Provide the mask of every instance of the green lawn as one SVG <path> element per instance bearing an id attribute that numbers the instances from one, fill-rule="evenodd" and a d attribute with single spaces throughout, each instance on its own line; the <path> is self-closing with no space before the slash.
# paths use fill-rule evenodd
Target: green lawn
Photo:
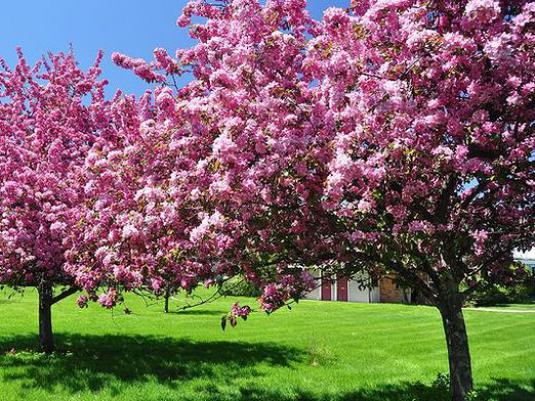
<path id="1" fill-rule="evenodd" d="M 509 310 L 522 310 L 535 311 L 535 302 L 531 301 L 533 302 L 528 302 L 521 304 L 501 304 L 494 306 L 490 306 L 487 308 L 496 309 L 502 309 L 506 311 Z"/>
<path id="2" fill-rule="evenodd" d="M 279 311 L 271 316 L 253 312 L 249 320 L 223 332 L 219 324 L 220 317 L 236 298 L 222 299 L 210 305 L 180 313 L 163 314 L 161 305 L 146 306 L 140 298 L 129 297 L 127 305 L 134 313 L 126 316 L 120 308 L 112 312 L 92 304 L 88 310 L 78 310 L 72 297 L 55 306 L 53 317 L 60 353 L 49 357 L 29 351 L 35 348 L 37 319 L 35 293 L 27 292 L 10 300 L 0 296 L 0 401 L 31 400 L 134 400 L 285 401 L 435 401 L 443 399 L 443 389 L 433 383 L 438 373 L 448 371 L 440 317 L 434 308 L 397 305 L 333 303 L 304 301 L 290 310 Z M 476 382 L 481 399 L 503 401 L 535 401 L 535 315 L 466 311 Z M 241 304 L 255 301 L 240 298 Z"/>

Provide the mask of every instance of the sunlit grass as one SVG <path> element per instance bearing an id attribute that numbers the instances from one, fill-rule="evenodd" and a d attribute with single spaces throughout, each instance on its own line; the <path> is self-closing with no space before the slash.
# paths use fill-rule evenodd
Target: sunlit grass
<path id="1" fill-rule="evenodd" d="M 0 400 L 160 400 L 216 400 L 249 401 L 253 400 L 348 401 L 432 401 L 444 399 L 444 388 L 432 384 L 440 372 L 447 373 L 447 360 L 440 318 L 434 307 L 304 301 L 291 310 L 282 310 L 270 316 L 257 312 L 233 329 L 221 330 L 219 320 L 234 301 L 253 304 L 255 300 L 230 297 L 186 312 L 164 314 L 162 303 L 147 307 L 139 297 L 127 297 L 127 306 L 134 313 L 125 315 L 120 307 L 111 312 L 92 304 L 88 310 L 79 310 L 72 297 L 55 306 L 53 312 L 54 328 L 57 335 L 58 353 L 50 357 L 35 353 L 37 322 L 36 295 L 31 291 L 8 300 L 0 297 Z M 535 401 L 535 315 L 466 311 L 476 382 L 481 399 Z"/>

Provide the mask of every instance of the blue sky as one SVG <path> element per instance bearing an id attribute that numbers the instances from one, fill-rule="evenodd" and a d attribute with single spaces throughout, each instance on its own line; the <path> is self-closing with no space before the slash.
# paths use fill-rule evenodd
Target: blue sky
<path id="1" fill-rule="evenodd" d="M 54 52 L 67 50 L 72 43 L 78 59 L 82 66 L 86 67 L 92 63 L 99 49 L 106 51 L 103 65 L 104 75 L 110 82 L 110 93 L 119 87 L 130 93 L 142 93 L 147 85 L 127 71 L 123 71 L 111 63 L 110 56 L 114 50 L 130 55 L 150 59 L 154 47 L 165 47 L 173 54 L 176 49 L 190 46 L 192 42 L 186 30 L 176 27 L 176 20 L 186 0 L 50 0 L 5 0 L 0 17 L 0 56 L 4 58 L 12 65 L 15 60 L 15 46 L 22 46 L 27 58 L 32 62 L 50 50 Z M 333 6 L 347 7 L 349 0 L 309 0 L 309 9 L 314 16 L 319 18 L 326 7 Z"/>

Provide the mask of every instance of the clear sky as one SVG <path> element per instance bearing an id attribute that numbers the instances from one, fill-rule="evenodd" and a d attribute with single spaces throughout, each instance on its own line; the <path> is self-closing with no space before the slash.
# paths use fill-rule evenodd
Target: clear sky
<path id="1" fill-rule="evenodd" d="M 77 58 L 83 67 L 90 65 L 99 49 L 106 51 L 103 65 L 104 75 L 110 82 L 110 93 L 119 87 L 130 93 L 142 93 L 147 86 L 131 73 L 120 69 L 111 63 L 110 58 L 112 52 L 117 51 L 133 56 L 151 59 L 154 47 L 166 47 L 172 55 L 177 48 L 188 47 L 192 42 L 186 29 L 181 29 L 176 26 L 176 20 L 187 0 L 9 0 L 4 0 L 0 17 L 0 56 L 4 58 L 12 65 L 15 60 L 15 47 L 21 45 L 27 57 L 31 63 L 50 50 L 54 52 L 68 50 L 70 43 L 74 47 Z M 309 8 L 314 17 L 320 18 L 324 9 L 331 6 L 347 7 L 349 0 L 308 0 Z"/>

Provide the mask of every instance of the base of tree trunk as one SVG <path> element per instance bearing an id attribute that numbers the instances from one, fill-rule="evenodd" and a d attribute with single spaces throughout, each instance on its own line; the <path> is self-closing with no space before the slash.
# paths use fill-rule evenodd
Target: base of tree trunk
<path id="1" fill-rule="evenodd" d="M 169 286 L 167 286 L 165 290 L 164 299 L 164 311 L 165 313 L 169 313 L 169 304 L 171 293 Z"/>
<path id="2" fill-rule="evenodd" d="M 473 390 L 473 385 L 471 361 L 467 333 L 462 310 L 462 304 L 458 302 L 448 302 L 440 307 L 446 338 L 448 351 L 450 378 L 450 388 L 452 395 L 452 401 L 465 401 L 467 396 Z"/>
<path id="3" fill-rule="evenodd" d="M 51 310 L 53 302 L 53 288 L 51 283 L 43 280 L 39 285 L 38 289 L 39 297 L 39 342 L 40 350 L 45 353 L 52 353 L 54 350 L 54 343 L 52 327 L 52 321 Z"/>

